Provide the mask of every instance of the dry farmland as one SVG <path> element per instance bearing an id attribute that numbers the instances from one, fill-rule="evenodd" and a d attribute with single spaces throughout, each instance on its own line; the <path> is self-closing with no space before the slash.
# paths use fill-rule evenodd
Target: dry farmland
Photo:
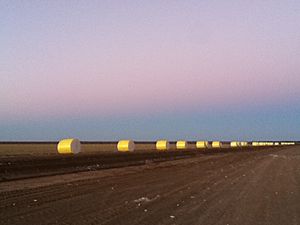
<path id="1" fill-rule="evenodd" d="M 109 224 L 113 225 L 122 224 L 128 225 L 141 224 L 212 224 L 273 224 L 277 225 L 288 224 L 300 224 L 300 145 L 284 146 L 279 145 L 252 147 L 240 147 L 230 148 L 230 143 L 225 143 L 219 148 L 196 149 L 195 142 L 189 142 L 188 149 L 176 149 L 176 142 L 170 142 L 170 150 L 157 152 L 155 142 L 136 142 L 134 152 L 117 152 L 116 142 L 105 143 L 101 142 L 82 142 L 82 148 L 81 153 L 74 155 L 59 155 L 56 149 L 57 143 L 0 143 L 0 224 Z"/>

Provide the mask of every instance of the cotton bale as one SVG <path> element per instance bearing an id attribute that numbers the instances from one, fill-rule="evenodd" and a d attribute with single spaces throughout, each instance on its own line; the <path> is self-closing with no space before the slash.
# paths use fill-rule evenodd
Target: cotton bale
<path id="1" fill-rule="evenodd" d="M 240 142 L 240 146 L 243 147 L 247 147 L 248 146 L 248 142 Z"/>
<path id="2" fill-rule="evenodd" d="M 218 141 L 213 141 L 212 143 L 212 147 L 215 148 L 222 148 L 222 142 Z"/>
<path id="3" fill-rule="evenodd" d="M 59 154 L 76 154 L 80 152 L 81 150 L 81 144 L 79 140 L 78 139 L 74 139 L 70 138 L 71 139 L 64 139 L 60 141 L 59 142 L 57 146 L 57 150 Z"/>
<path id="4" fill-rule="evenodd" d="M 180 140 L 176 142 L 176 148 L 179 149 L 187 149 L 188 148 L 188 144 L 187 141 L 181 140 Z"/>
<path id="5" fill-rule="evenodd" d="M 200 148 L 201 149 L 210 147 L 209 146 L 209 145 L 208 141 L 197 141 L 196 144 L 196 148 Z"/>
<path id="6" fill-rule="evenodd" d="M 117 145 L 117 148 L 119 152 L 133 152 L 135 148 L 135 144 L 134 141 L 130 140 L 120 140 Z"/>
<path id="7" fill-rule="evenodd" d="M 295 145 L 297 143 L 293 142 L 281 142 L 281 145 Z"/>
<path id="8" fill-rule="evenodd" d="M 158 140 L 156 143 L 156 149 L 160 151 L 169 150 L 170 146 L 169 142 L 166 140 Z"/>
<path id="9" fill-rule="evenodd" d="M 232 141 L 231 143 L 230 141 L 230 147 L 235 148 L 240 147 L 240 143 L 236 141 Z"/>

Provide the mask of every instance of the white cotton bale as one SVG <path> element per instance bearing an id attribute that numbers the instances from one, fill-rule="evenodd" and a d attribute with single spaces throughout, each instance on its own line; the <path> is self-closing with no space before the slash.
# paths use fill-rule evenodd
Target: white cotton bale
<path id="1" fill-rule="evenodd" d="M 222 142 L 218 141 L 213 141 L 212 144 L 212 148 L 222 148 Z"/>
<path id="2" fill-rule="evenodd" d="M 187 149 L 188 148 L 188 144 L 187 141 L 181 140 L 180 140 L 176 142 L 176 148 L 179 149 Z"/>
<path id="3" fill-rule="evenodd" d="M 275 146 L 279 146 L 279 143 L 277 142 L 275 142 Z"/>
<path id="4" fill-rule="evenodd" d="M 170 146 L 169 142 L 166 140 L 158 140 L 156 143 L 156 149 L 160 151 L 169 150 Z"/>
<path id="5" fill-rule="evenodd" d="M 197 141 L 196 144 L 196 148 L 203 149 L 204 148 L 208 148 L 209 146 L 209 145 L 208 141 Z"/>
<path id="6" fill-rule="evenodd" d="M 57 150 L 59 154 L 76 154 L 80 152 L 81 150 L 81 144 L 79 140 L 77 139 L 64 139 L 60 141 L 59 142 L 57 146 Z"/>
<path id="7" fill-rule="evenodd" d="M 252 146 L 256 146 L 254 147 L 259 146 L 259 142 L 252 142 Z"/>
<path id="8" fill-rule="evenodd" d="M 120 140 L 117 145 L 117 148 L 119 152 L 133 152 L 135 148 L 135 144 L 134 141 L 130 140 Z"/>

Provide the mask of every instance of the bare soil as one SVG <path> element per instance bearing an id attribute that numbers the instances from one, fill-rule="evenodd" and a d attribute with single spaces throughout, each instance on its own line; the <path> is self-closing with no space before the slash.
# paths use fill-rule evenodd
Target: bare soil
<path id="1" fill-rule="evenodd" d="M 38 170 L 27 170 L 26 165 L 35 165 L 41 158 L 31 158 L 29 164 L 24 164 L 24 170 L 15 168 L 7 172 L 6 176 L 12 178 L 0 181 L 0 224 L 109 224 L 113 225 L 172 224 L 200 225 L 221 224 L 239 224 L 292 225 L 300 224 L 300 146 L 290 146 L 292 147 L 262 148 L 256 151 L 252 149 L 233 152 L 233 151 L 203 154 L 193 153 L 180 160 L 160 161 L 151 160 L 152 155 L 141 154 L 140 165 L 106 169 L 98 169 L 86 171 L 64 171 L 64 167 L 59 167 L 63 174 L 48 173 L 45 177 L 42 171 L 40 176 L 28 176 L 28 174 L 39 174 Z M 84 165 L 90 161 L 92 157 L 83 155 L 66 160 L 66 166 L 78 161 Z M 52 171 L 59 159 L 55 158 L 46 165 L 46 170 Z M 8 162 L 8 158 L 2 157 L 0 161 L 3 165 Z M 22 161 L 22 158 L 9 158 L 9 160 Z M 26 179 L 22 178 L 21 174 L 25 175 Z"/>

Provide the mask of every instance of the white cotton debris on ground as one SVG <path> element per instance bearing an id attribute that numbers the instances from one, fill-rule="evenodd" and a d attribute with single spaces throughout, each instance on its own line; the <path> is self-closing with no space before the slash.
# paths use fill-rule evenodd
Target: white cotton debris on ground
<path id="1" fill-rule="evenodd" d="M 133 201 L 136 203 L 145 202 L 150 202 L 151 200 L 147 197 L 142 197 Z"/>
<path id="2" fill-rule="evenodd" d="M 160 196 L 161 195 L 156 195 L 155 197 L 151 199 L 147 197 L 142 197 L 133 201 L 136 203 L 142 203 L 147 202 L 145 203 L 153 201 L 159 198 Z"/>
<path id="3" fill-rule="evenodd" d="M 270 154 L 268 155 L 271 156 L 273 158 L 285 159 L 289 159 L 291 158 L 284 155 Z"/>

